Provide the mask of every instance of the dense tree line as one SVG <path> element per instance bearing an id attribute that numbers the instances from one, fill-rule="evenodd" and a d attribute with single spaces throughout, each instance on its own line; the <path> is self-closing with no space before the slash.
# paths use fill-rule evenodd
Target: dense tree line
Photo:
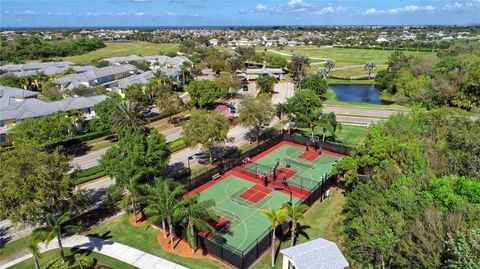
<path id="1" fill-rule="evenodd" d="M 391 118 L 386 122 L 377 124 L 371 128 L 364 144 L 355 149 L 350 156 L 344 158 L 336 166 L 337 173 L 345 180 L 348 196 L 344 210 L 346 218 L 343 232 L 346 252 L 355 267 L 376 268 L 478 268 L 480 257 L 478 250 L 478 242 L 468 241 L 466 237 L 477 238 L 480 219 L 480 119 L 475 115 L 457 108 L 442 108 L 428 112 L 418 109 L 408 115 L 398 115 Z"/>
<path id="2" fill-rule="evenodd" d="M 401 104 L 412 105 L 420 105 L 429 109 L 445 105 L 458 107 L 469 110 L 480 106 L 480 47 L 477 43 L 463 46 L 452 46 L 451 49 L 439 52 L 435 57 L 417 57 L 407 56 L 401 52 L 395 52 L 389 57 L 387 70 L 379 71 L 375 80 L 377 85 L 384 89 L 386 94 L 393 95 L 394 101 Z"/>
<path id="3" fill-rule="evenodd" d="M 47 41 L 35 36 L 16 36 L 13 40 L 9 41 L 2 40 L 2 46 L 0 46 L 0 58 L 6 62 L 19 62 L 25 60 L 46 58 L 53 57 L 62 57 L 83 54 L 106 46 L 101 39 L 95 38 L 90 39 L 86 38 L 81 38 L 73 40 L 55 41 Z"/>

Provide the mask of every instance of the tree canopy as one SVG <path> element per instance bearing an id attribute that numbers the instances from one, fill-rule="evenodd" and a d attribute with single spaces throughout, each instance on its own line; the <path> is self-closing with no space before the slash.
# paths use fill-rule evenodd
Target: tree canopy
<path id="1" fill-rule="evenodd" d="M 43 151 L 35 144 L 24 144 L 17 146 L 12 150 L 0 154 L 0 187 L 2 191 L 0 193 L 0 218 L 4 219 L 8 219 L 15 223 L 34 225 L 41 224 L 45 219 L 46 212 L 64 212 L 81 204 L 82 199 L 81 192 L 73 192 L 75 185 L 74 180 L 67 174 L 71 168 L 69 161 L 70 159 L 56 151 L 50 153 Z"/>
<path id="2" fill-rule="evenodd" d="M 257 99 L 251 96 L 245 96 L 241 101 L 239 111 L 240 117 L 240 121 L 243 126 L 251 128 L 255 134 L 257 142 L 259 139 L 260 133 L 264 124 L 268 124 L 274 116 L 275 109 L 272 105 L 268 96 L 261 96 Z"/>
<path id="3" fill-rule="evenodd" d="M 228 120 L 218 113 L 216 112 L 208 112 L 204 110 L 198 110 L 193 112 L 192 113 L 190 119 L 183 127 L 183 136 L 185 141 L 191 146 L 201 145 L 204 150 L 210 152 L 210 162 L 213 162 L 213 157 L 211 151 L 213 147 L 223 145 L 229 140 L 228 135 L 229 128 L 228 127 Z"/>
<path id="4" fill-rule="evenodd" d="M 206 80 L 200 80 L 196 81 L 192 81 L 186 88 L 186 90 L 190 95 L 191 101 L 194 106 L 201 108 L 203 108 L 214 103 L 218 99 L 226 95 L 228 90 L 225 86 L 217 82 Z"/>
<path id="5" fill-rule="evenodd" d="M 463 231 L 478 224 L 480 220 L 479 177 L 480 157 L 480 121 L 469 113 L 458 109 L 444 108 L 427 112 L 417 109 L 408 115 L 397 115 L 383 123 L 379 123 L 371 127 L 364 144 L 353 150 L 351 156 L 344 157 L 335 167 L 339 176 L 344 179 L 348 194 L 345 208 L 345 232 L 346 252 L 356 267 L 415 268 L 444 268 L 446 264 L 444 257 L 448 256 L 447 235 Z"/>
<path id="6" fill-rule="evenodd" d="M 143 132 L 128 130 L 120 132 L 118 144 L 108 149 L 106 153 L 100 158 L 100 163 L 108 175 L 116 179 L 118 184 L 122 185 L 135 175 L 145 170 L 159 171 L 168 165 L 170 158 L 169 152 L 166 143 L 165 137 L 154 129 L 150 129 L 148 136 Z"/>
<path id="7" fill-rule="evenodd" d="M 257 78 L 256 83 L 262 93 L 269 93 L 273 91 L 276 80 L 277 79 L 272 76 L 266 75 L 268 76 L 261 76 Z"/>
<path id="8" fill-rule="evenodd" d="M 314 91 L 317 95 L 321 96 L 325 94 L 328 88 L 328 85 L 325 79 L 320 75 L 309 75 L 304 78 L 302 85 L 302 89 L 309 89 Z"/>
<path id="9" fill-rule="evenodd" d="M 54 143 L 73 135 L 73 125 L 66 113 L 56 113 L 51 115 L 42 117 L 36 119 L 32 118 L 23 120 L 16 123 L 14 127 L 15 137 L 15 144 L 33 143 L 39 145 L 44 145 Z"/>

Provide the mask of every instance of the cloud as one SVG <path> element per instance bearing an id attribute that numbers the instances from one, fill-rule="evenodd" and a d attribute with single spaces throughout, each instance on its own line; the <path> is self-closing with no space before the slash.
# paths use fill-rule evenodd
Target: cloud
<path id="1" fill-rule="evenodd" d="M 152 0 L 130 0 L 131 2 L 140 3 L 148 2 L 152 2 Z"/>
<path id="2" fill-rule="evenodd" d="M 411 13 L 420 12 L 434 12 L 436 9 L 436 7 L 431 5 L 422 6 L 414 5 L 405 5 L 407 6 L 385 10 L 373 8 L 366 9 L 365 13 L 367 15 L 391 14 L 394 15 Z"/>
<path id="3" fill-rule="evenodd" d="M 288 3 L 288 5 L 295 5 L 302 4 L 303 2 L 303 0 L 289 0 Z"/>
<path id="4" fill-rule="evenodd" d="M 340 6 L 335 6 L 337 7 L 332 6 L 329 6 L 321 8 L 318 12 L 319 15 L 329 14 L 340 13 L 345 11 L 346 9 L 344 7 Z"/>
<path id="5" fill-rule="evenodd" d="M 256 7 L 255 9 L 258 11 L 263 11 L 267 9 L 267 7 L 266 6 L 259 3 Z"/>
<path id="6" fill-rule="evenodd" d="M 141 11 L 134 14 L 136 16 L 144 16 L 145 14 L 145 13 Z"/>
<path id="7" fill-rule="evenodd" d="M 177 16 L 177 14 L 173 12 L 167 12 L 167 16 Z"/>
<path id="8" fill-rule="evenodd" d="M 461 12 L 469 10 L 471 11 L 480 10 L 480 0 L 475 0 L 471 1 L 457 1 L 445 4 L 442 9 L 442 11 L 449 13 L 454 12 Z"/>

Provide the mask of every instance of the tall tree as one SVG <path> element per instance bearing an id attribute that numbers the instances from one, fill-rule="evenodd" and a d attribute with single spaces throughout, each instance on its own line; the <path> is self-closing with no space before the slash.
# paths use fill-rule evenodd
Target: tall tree
<path id="1" fill-rule="evenodd" d="M 119 103 L 115 109 L 112 114 L 112 124 L 114 129 L 118 132 L 124 130 L 130 130 L 141 131 L 145 129 L 145 125 L 146 121 L 144 119 L 141 111 L 142 109 L 138 103 L 131 101 L 127 100 Z"/>
<path id="2" fill-rule="evenodd" d="M 212 200 L 199 201 L 197 196 L 192 196 L 182 202 L 179 209 L 180 213 L 187 221 L 187 241 L 192 249 L 192 254 L 196 253 L 195 252 L 196 244 L 196 240 L 195 231 L 199 231 L 204 232 L 213 233 L 216 231 L 207 221 L 211 216 L 209 209 L 214 206 L 215 202 Z"/>
<path id="3" fill-rule="evenodd" d="M 214 103 L 218 99 L 226 95 L 229 90 L 221 84 L 217 82 L 206 80 L 200 80 L 198 81 L 193 81 L 186 87 L 186 91 L 190 94 L 191 101 L 194 106 L 201 108 L 203 108 Z"/>
<path id="4" fill-rule="evenodd" d="M 449 234 L 447 242 L 447 259 L 446 263 L 448 269 L 478 269 L 480 266 L 480 229 L 472 229 L 469 235 L 464 232 L 458 231 L 454 234 Z"/>
<path id="5" fill-rule="evenodd" d="M 38 243 L 45 241 L 46 237 L 46 233 L 38 231 L 33 233 L 32 234 L 28 242 L 27 249 L 32 255 L 34 261 L 35 269 L 40 269 L 39 260 L 41 257 L 40 249 L 39 248 Z"/>
<path id="6" fill-rule="evenodd" d="M 262 93 L 271 93 L 274 89 L 275 84 L 276 80 L 277 79 L 272 76 L 268 76 L 261 76 L 257 78 L 256 83 Z"/>
<path id="7" fill-rule="evenodd" d="M 229 71 L 233 73 L 237 71 L 237 70 L 241 70 L 244 69 L 245 66 L 244 61 L 241 57 L 236 56 L 232 56 L 227 60 L 227 64 Z"/>
<path id="8" fill-rule="evenodd" d="M 105 170 L 106 174 L 116 179 L 117 184 L 122 186 L 135 176 L 149 170 L 159 171 L 168 165 L 170 157 L 166 141 L 164 136 L 152 128 L 147 136 L 143 132 L 127 131 L 119 133 L 119 140 L 118 144 L 108 149 L 106 153 L 98 160 Z"/>
<path id="9" fill-rule="evenodd" d="M 275 232 L 277 226 L 281 224 L 287 220 L 287 218 L 284 211 L 283 210 L 273 209 L 270 209 L 262 211 L 262 214 L 268 218 L 270 222 L 272 229 L 272 234 L 271 251 L 272 249 L 271 256 L 271 264 L 273 268 L 275 265 L 275 241 L 276 237 Z"/>
<path id="10" fill-rule="evenodd" d="M 308 89 L 312 90 L 318 94 L 319 96 L 323 96 L 326 92 L 328 88 L 328 85 L 326 80 L 320 76 L 318 75 L 307 75 L 304 79 L 302 85 L 302 89 Z"/>
<path id="11" fill-rule="evenodd" d="M 258 144 L 261 131 L 264 124 L 269 124 L 275 113 L 275 109 L 271 103 L 268 96 L 261 96 L 257 99 L 251 96 L 245 96 L 241 101 L 239 110 L 240 118 L 240 123 L 244 126 L 252 129 L 255 134 L 256 140 Z"/>
<path id="12" fill-rule="evenodd" d="M 186 142 L 191 146 L 201 145 L 204 150 L 209 152 L 210 163 L 213 163 L 213 147 L 223 145 L 230 140 L 228 137 L 228 120 L 216 112 L 209 112 L 202 110 L 197 110 L 191 114 L 191 118 L 184 126 L 182 134 Z"/>
<path id="13" fill-rule="evenodd" d="M 75 225 L 69 224 L 72 220 L 71 214 L 63 214 L 55 218 L 51 213 L 47 213 L 46 218 L 46 225 L 42 227 L 35 229 L 34 233 L 43 232 L 46 234 L 45 241 L 47 245 L 55 238 L 57 238 L 58 245 L 60 250 L 60 256 L 63 261 L 66 262 L 66 260 L 61 238 L 63 234 L 67 232 L 70 233 L 75 233 L 80 231 L 80 227 Z"/>
<path id="14" fill-rule="evenodd" d="M 326 139 L 326 131 L 329 131 L 332 136 L 336 138 L 336 133 L 337 129 L 341 130 L 342 126 L 341 123 L 336 120 L 336 115 L 332 112 L 328 113 L 323 113 L 320 118 L 319 120 L 319 124 L 324 126 L 323 129 L 323 141 L 327 140 Z"/>
<path id="15" fill-rule="evenodd" d="M 290 69 L 292 69 L 296 78 L 298 86 L 298 88 L 302 88 L 302 83 L 304 76 L 305 78 L 306 70 L 309 66 L 310 68 L 310 59 L 306 56 L 302 54 L 294 54 L 291 59 L 291 61 L 289 64 Z"/>
<path id="16" fill-rule="evenodd" d="M 65 113 L 56 113 L 54 114 L 36 119 L 32 118 L 20 121 L 14 126 L 13 130 L 15 133 L 15 142 L 19 144 L 32 143 L 39 145 L 45 145 L 54 143 L 67 138 L 73 135 L 73 125 Z"/>
<path id="17" fill-rule="evenodd" d="M 61 154 L 57 151 L 49 152 L 42 151 L 37 144 L 19 144 L 13 150 L 1 153 L 0 158 L 0 184 L 2 191 L 0 191 L 0 219 L 10 219 L 13 223 L 34 226 L 43 223 L 47 212 L 56 212 L 73 209 L 77 206 L 80 208 L 84 203 L 82 191 L 74 191 L 75 181 L 68 173 L 72 169 L 69 163 L 70 158 Z"/>
<path id="18" fill-rule="evenodd" d="M 372 77 L 371 76 L 371 74 L 375 69 L 376 71 L 376 63 L 370 61 L 365 64 L 364 69 L 368 71 L 368 78 Z"/>
<path id="19" fill-rule="evenodd" d="M 291 223 L 291 246 L 294 246 L 297 236 L 298 228 L 301 222 L 305 223 L 306 219 L 304 215 L 304 213 L 308 208 L 308 206 L 304 204 L 297 205 L 293 205 L 286 202 L 283 206 L 283 210 L 285 210 L 285 213 Z"/>
<path id="20" fill-rule="evenodd" d="M 144 185 L 143 190 L 144 195 L 142 199 L 146 204 L 145 213 L 148 217 L 148 222 L 153 225 L 162 222 L 164 232 L 165 228 L 164 221 L 166 221 L 168 225 L 170 240 L 170 247 L 173 251 L 173 223 L 182 218 L 181 206 L 179 206 L 182 202 L 182 198 L 185 193 L 183 186 L 178 183 L 169 180 L 157 179 L 154 185 Z"/>
<path id="21" fill-rule="evenodd" d="M 157 106 L 160 110 L 163 113 L 168 114 L 169 120 L 169 122 L 171 122 L 172 116 L 177 113 L 181 111 L 184 107 L 184 104 L 182 100 L 179 96 L 179 95 L 173 92 L 165 92 L 167 93 L 163 93 L 158 97 L 157 102 Z"/>
<path id="22" fill-rule="evenodd" d="M 307 125 L 311 128 L 312 134 L 313 136 L 315 127 L 318 122 L 321 115 L 321 109 L 322 105 L 320 97 L 312 90 L 308 89 L 306 90 L 301 90 L 296 92 L 292 98 L 287 101 L 287 106 L 294 115 L 295 119 L 300 123 Z"/>
<path id="23" fill-rule="evenodd" d="M 96 116 L 88 123 L 88 128 L 95 130 L 95 131 L 108 132 L 112 131 L 113 127 L 112 126 L 112 120 L 113 114 L 118 104 L 122 101 L 121 97 L 117 94 L 113 94 L 111 97 L 95 105 L 95 110 Z"/>
<path id="24" fill-rule="evenodd" d="M 335 67 L 336 61 L 332 60 L 328 59 L 330 60 L 326 60 L 324 64 L 324 67 L 327 69 L 328 73 L 329 73 L 331 69 Z"/>

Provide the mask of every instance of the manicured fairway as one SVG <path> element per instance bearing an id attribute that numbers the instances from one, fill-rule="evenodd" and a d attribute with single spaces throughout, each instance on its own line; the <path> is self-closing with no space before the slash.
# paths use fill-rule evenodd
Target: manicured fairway
<path id="1" fill-rule="evenodd" d="M 260 213 L 264 210 L 272 208 L 281 208 L 284 203 L 289 202 L 289 195 L 275 190 L 272 191 L 256 204 L 239 197 L 243 193 L 257 184 L 250 181 L 234 176 L 227 176 L 227 177 L 200 193 L 200 200 L 212 199 L 216 204 L 212 211 L 213 214 L 221 217 L 230 221 L 230 225 L 219 232 L 214 240 L 223 241 L 228 245 L 240 251 L 248 251 L 254 244 L 257 238 L 269 230 L 270 222 Z M 293 197 L 293 203 L 297 202 L 298 198 Z"/>
<path id="2" fill-rule="evenodd" d="M 106 43 L 106 47 L 82 55 L 66 57 L 60 58 L 63 60 L 70 61 L 74 62 L 78 64 L 85 64 L 90 63 L 94 60 L 97 60 L 105 58 L 120 56 L 126 56 L 134 54 L 141 56 L 155 55 L 164 54 L 171 52 L 177 52 L 179 48 L 179 45 L 174 43 L 159 43 L 137 42 L 127 42 L 123 43 Z"/>

